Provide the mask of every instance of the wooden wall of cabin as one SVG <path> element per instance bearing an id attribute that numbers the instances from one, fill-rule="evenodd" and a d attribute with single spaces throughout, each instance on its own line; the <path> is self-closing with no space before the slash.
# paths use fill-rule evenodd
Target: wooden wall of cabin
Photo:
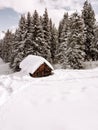
<path id="1" fill-rule="evenodd" d="M 52 74 L 52 69 L 45 63 L 43 63 L 32 75 L 30 72 L 30 76 L 35 77 L 41 77 L 48 76 Z"/>

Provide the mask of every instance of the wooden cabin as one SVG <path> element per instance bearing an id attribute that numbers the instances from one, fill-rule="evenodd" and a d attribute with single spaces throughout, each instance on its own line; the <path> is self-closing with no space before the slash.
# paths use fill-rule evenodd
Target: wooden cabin
<path id="1" fill-rule="evenodd" d="M 36 77 L 41 77 L 48 76 L 52 74 L 52 69 L 45 63 L 44 63 L 41 65 L 40 66 L 33 74 L 29 73 L 31 75 L 29 76 Z"/>
<path id="2" fill-rule="evenodd" d="M 53 68 L 51 64 L 46 60 L 42 57 L 33 55 L 29 55 L 20 63 L 20 67 L 22 71 L 27 73 L 32 77 L 43 77 L 48 76 L 52 74 Z"/>

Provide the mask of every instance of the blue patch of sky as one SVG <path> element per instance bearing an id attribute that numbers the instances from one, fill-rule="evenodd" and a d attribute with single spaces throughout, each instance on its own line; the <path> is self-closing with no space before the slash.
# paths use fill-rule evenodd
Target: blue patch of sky
<path id="1" fill-rule="evenodd" d="M 5 9 L 1 9 L 0 12 L 0 31 L 7 30 L 7 29 L 17 25 L 19 21 L 19 18 L 20 14 L 19 14 L 12 9 L 10 8 L 3 8 Z"/>

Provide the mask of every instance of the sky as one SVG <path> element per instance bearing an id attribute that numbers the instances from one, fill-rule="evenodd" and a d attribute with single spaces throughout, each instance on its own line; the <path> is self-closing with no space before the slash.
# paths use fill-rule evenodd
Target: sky
<path id="1" fill-rule="evenodd" d="M 49 17 L 51 17 L 53 21 L 56 25 L 56 27 L 63 16 L 64 12 L 69 12 L 70 15 L 72 12 L 78 10 L 76 11 L 81 12 L 83 5 L 83 4 L 85 0 L 0 0 L 0 32 L 2 32 L 3 30 L 3 32 L 9 28 L 9 29 L 16 30 L 14 29 L 18 26 L 18 22 L 21 14 L 24 14 L 28 12 L 29 11 L 33 13 L 33 12 L 35 9 L 38 10 L 38 11 L 41 16 L 44 12 L 44 9 L 47 8 L 49 13 Z M 96 19 L 98 19 L 98 0 L 89 0 L 92 5 L 96 15 Z M 0 33 L 0 37 L 4 36 L 2 35 L 4 34 Z"/>

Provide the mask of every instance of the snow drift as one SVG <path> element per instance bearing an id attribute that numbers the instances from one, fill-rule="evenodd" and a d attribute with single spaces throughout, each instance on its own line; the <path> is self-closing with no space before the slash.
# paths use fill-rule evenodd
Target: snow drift
<path id="1" fill-rule="evenodd" d="M 56 70 L 54 71 L 54 75 L 48 77 L 40 78 L 31 78 L 30 76 L 26 75 L 25 75 L 21 72 L 15 73 L 8 75 L 1 75 L 0 78 L 0 130 L 98 130 L 98 68 L 94 69 L 86 70 Z"/>

